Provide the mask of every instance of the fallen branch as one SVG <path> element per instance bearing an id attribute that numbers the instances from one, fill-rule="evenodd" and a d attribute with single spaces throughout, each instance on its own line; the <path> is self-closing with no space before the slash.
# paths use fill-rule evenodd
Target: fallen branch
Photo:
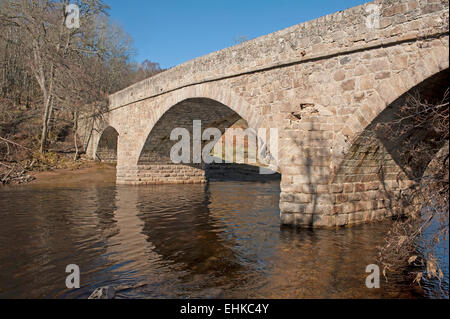
<path id="1" fill-rule="evenodd" d="M 5 142 L 19 147 L 29 151 L 32 152 L 32 150 L 31 149 L 19 144 L 7 139 L 0 136 L 0 140 Z"/>

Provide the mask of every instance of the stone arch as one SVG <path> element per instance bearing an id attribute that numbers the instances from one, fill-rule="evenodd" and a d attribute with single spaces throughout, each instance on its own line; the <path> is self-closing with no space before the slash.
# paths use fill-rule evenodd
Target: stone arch
<path id="1" fill-rule="evenodd" d="M 152 128 L 140 153 L 137 165 L 139 169 L 149 171 L 151 176 L 146 176 L 140 180 L 145 182 L 150 177 L 150 183 L 202 183 L 206 181 L 207 175 L 215 173 L 217 169 L 224 169 L 224 166 L 219 167 L 205 164 L 201 155 L 203 148 L 209 141 L 203 141 L 199 144 L 200 148 L 195 149 L 194 143 L 192 139 L 194 136 L 194 120 L 198 128 L 198 134 L 197 138 L 202 139 L 202 135 L 205 129 L 212 128 L 217 128 L 223 137 L 224 131 L 242 118 L 238 113 L 218 101 L 206 98 L 190 98 L 182 101 L 174 105 L 165 112 L 155 124 Z M 170 156 L 172 147 L 179 141 L 171 141 L 171 132 L 176 128 L 189 131 L 190 153 L 189 163 L 174 164 Z M 194 153 L 200 154 L 200 158 L 195 158 Z"/>
<path id="2" fill-rule="evenodd" d="M 433 136 L 432 128 L 420 128 L 408 133 L 409 137 L 395 136 L 390 132 L 382 131 L 376 128 L 385 123 L 393 123 L 399 119 L 409 116 L 401 109 L 412 95 L 418 94 L 426 101 L 439 103 L 448 89 L 449 68 L 447 68 L 434 74 L 410 89 L 384 108 L 358 135 L 351 137 L 345 136 L 352 143 L 336 167 L 332 182 L 369 182 L 377 180 L 373 174 L 379 174 L 382 168 L 387 175 L 383 178 L 390 180 L 397 178 L 400 173 L 403 179 L 419 181 L 430 162 L 446 142 L 438 136 Z M 421 158 L 414 158 L 409 152 L 424 141 L 428 144 L 424 147 L 427 151 L 421 154 Z M 400 133 L 401 125 L 396 123 L 395 131 Z"/>
<path id="3" fill-rule="evenodd" d="M 144 133 L 137 142 L 136 155 L 133 162 L 137 165 L 139 161 L 141 152 L 144 148 L 145 144 L 150 133 L 158 122 L 162 119 L 167 112 L 175 106 L 178 106 L 185 101 L 214 101 L 217 105 L 221 105 L 235 113 L 238 117 L 243 119 L 247 122 L 249 127 L 257 131 L 260 128 L 269 126 L 269 120 L 263 116 L 241 96 L 234 93 L 232 89 L 227 85 L 223 83 L 212 82 L 180 89 L 175 94 L 171 94 L 164 99 L 155 101 L 156 106 L 147 116 L 146 123 L 143 130 Z"/>
<path id="4" fill-rule="evenodd" d="M 236 112 L 222 104 L 214 100 L 203 98 L 197 98 L 195 99 L 188 99 L 176 104 L 166 111 L 156 123 L 151 130 L 143 147 L 139 156 L 138 165 L 152 164 L 171 164 L 170 154 L 170 150 L 176 142 L 170 140 L 171 131 L 175 128 L 184 128 L 188 130 L 192 137 L 193 127 L 193 120 L 200 120 L 202 129 L 213 127 L 219 129 L 223 134 L 225 130 L 241 118 Z M 191 153 L 191 163 L 193 161 Z"/>
<path id="5" fill-rule="evenodd" d="M 96 150 L 95 158 L 103 162 L 116 163 L 117 161 L 117 152 L 118 140 L 119 134 L 115 128 L 111 126 L 107 126 L 103 131 L 100 136 L 99 142 L 98 142 Z"/>
<path id="6" fill-rule="evenodd" d="M 179 164 L 173 164 L 170 158 L 170 150 L 177 141 L 170 141 L 170 134 L 174 128 L 184 128 L 188 130 L 192 138 L 193 120 L 201 120 L 201 132 L 208 128 L 218 128 L 222 134 L 238 120 L 243 119 L 252 131 L 256 132 L 265 125 L 268 121 L 252 109 L 242 97 L 233 94 L 231 90 L 225 90 L 214 83 L 204 84 L 199 87 L 185 88 L 180 90 L 178 94 L 169 96 L 154 112 L 150 113 L 149 121 L 144 132 L 145 141 L 140 141 L 135 159 L 137 176 L 136 183 L 141 184 L 174 183 L 201 183 L 206 181 L 205 170 L 206 166 L 203 162 L 199 163 L 194 162 L 191 151 L 191 164 L 187 165 Z M 205 144 L 210 142 L 203 142 L 202 149 Z M 118 174 L 120 180 L 121 173 Z"/>
<path id="7" fill-rule="evenodd" d="M 332 146 L 332 169 L 336 172 L 344 159 L 345 155 L 350 151 L 353 144 L 383 112 L 401 99 L 407 94 L 433 78 L 437 77 L 445 71 L 448 75 L 449 61 L 448 48 L 441 50 L 443 48 L 439 47 L 433 47 L 423 52 L 420 59 L 416 61 L 413 65 L 401 71 L 395 72 L 388 78 L 378 81 L 374 91 L 367 96 L 361 103 L 361 105 L 344 124 L 339 132 L 335 133 L 334 140 Z"/>
<path id="8" fill-rule="evenodd" d="M 337 192 L 335 199 L 335 209 L 341 214 L 337 219 L 337 225 L 343 225 L 407 214 L 419 204 L 413 199 L 411 190 L 418 187 L 429 164 L 447 141 L 443 135 L 437 134 L 432 125 L 414 127 L 409 125 L 406 132 L 402 130 L 408 120 L 407 116 L 410 109 L 403 106 L 414 91 L 433 104 L 433 96 L 441 101 L 448 88 L 449 68 L 435 74 L 409 90 L 384 108 L 359 135 L 353 138 L 350 146 L 331 176 L 330 184 Z M 383 123 L 389 123 L 388 129 Z M 421 150 L 418 157 L 417 149 Z"/>

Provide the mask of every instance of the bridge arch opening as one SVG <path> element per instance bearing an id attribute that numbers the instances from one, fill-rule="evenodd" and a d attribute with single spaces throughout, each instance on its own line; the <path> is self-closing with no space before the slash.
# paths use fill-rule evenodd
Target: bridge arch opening
<path id="1" fill-rule="evenodd" d="M 138 161 L 138 170 L 148 172 L 144 175 L 139 177 L 139 182 L 144 184 L 171 183 L 203 183 L 207 180 L 247 180 L 280 179 L 279 174 L 263 174 L 267 176 L 259 176 L 260 168 L 263 164 L 257 161 L 257 128 L 248 129 L 248 121 L 231 108 L 215 100 L 207 98 L 190 98 L 176 104 L 167 110 L 152 128 L 140 153 Z M 180 163 L 175 163 L 170 153 L 181 139 L 174 130 L 188 132 L 189 146 L 189 159 Z M 213 163 L 205 162 L 204 152 L 209 152 L 215 158 Z M 214 129 L 221 134 L 214 136 L 208 134 L 206 130 Z M 214 141 L 221 146 L 212 148 Z M 209 136 L 205 140 L 205 133 Z M 197 148 L 196 141 L 200 141 Z"/>
<path id="2" fill-rule="evenodd" d="M 342 194 L 338 195 L 337 203 L 342 205 L 344 210 L 350 209 L 360 211 L 360 218 L 374 219 L 362 213 L 371 211 L 379 215 L 390 216 L 404 213 L 411 204 L 411 197 L 406 202 L 408 191 L 420 184 L 430 163 L 436 155 L 448 142 L 448 132 L 441 129 L 439 113 L 442 117 L 448 116 L 449 87 L 448 82 L 449 70 L 448 68 L 433 75 L 411 89 L 385 108 L 353 141 L 351 146 L 345 154 L 332 179 L 332 184 L 344 186 Z"/>
<path id="3" fill-rule="evenodd" d="M 102 133 L 99 140 L 96 152 L 96 159 L 102 162 L 111 163 L 117 163 L 117 153 L 118 137 L 119 135 L 116 129 L 109 125 Z"/>

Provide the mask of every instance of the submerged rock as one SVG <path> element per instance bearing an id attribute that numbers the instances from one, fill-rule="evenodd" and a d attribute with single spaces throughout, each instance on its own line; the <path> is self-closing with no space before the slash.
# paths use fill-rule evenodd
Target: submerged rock
<path id="1" fill-rule="evenodd" d="M 114 299 L 114 298 L 118 292 L 120 292 L 128 290 L 135 289 L 143 287 L 147 285 L 147 283 L 143 283 L 141 284 L 132 285 L 116 286 L 118 287 L 107 286 L 98 288 L 87 298 L 90 299 Z"/>
<path id="2" fill-rule="evenodd" d="M 105 287 L 98 288 L 87 298 L 90 299 L 113 299 L 116 293 L 116 290 L 112 287 L 109 286 Z"/>

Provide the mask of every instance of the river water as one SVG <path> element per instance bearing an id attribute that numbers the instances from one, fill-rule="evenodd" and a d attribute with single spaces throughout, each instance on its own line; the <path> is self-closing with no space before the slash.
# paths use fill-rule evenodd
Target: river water
<path id="1" fill-rule="evenodd" d="M 0 188 L 0 298 L 87 298 L 96 287 L 144 285 L 118 294 L 116 298 L 418 298 L 439 296 L 435 283 L 428 283 L 421 289 L 410 285 L 410 279 L 404 274 L 391 277 L 387 284 L 382 278 L 380 289 L 368 289 L 365 284 L 366 266 L 375 262 L 378 248 L 390 227 L 390 221 L 338 230 L 309 230 L 279 226 L 279 181 L 257 182 L 219 181 L 202 185 L 118 186 L 114 184 L 114 168 L 108 167 L 87 172 L 46 178 L 43 182 L 30 185 Z M 65 269 L 68 264 L 77 264 L 81 271 L 81 289 L 67 290 Z M 443 249 L 447 263 L 444 286 L 448 289 L 448 249 Z"/>

